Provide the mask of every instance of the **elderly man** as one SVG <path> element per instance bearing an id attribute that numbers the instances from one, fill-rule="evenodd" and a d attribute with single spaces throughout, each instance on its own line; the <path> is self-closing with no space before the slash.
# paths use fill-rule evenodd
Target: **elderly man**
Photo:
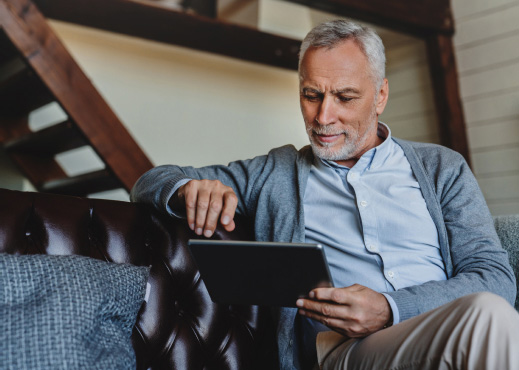
<path id="1" fill-rule="evenodd" d="M 190 227 L 198 234 L 210 237 L 219 221 L 229 231 L 234 229 L 234 212 L 253 218 L 257 240 L 292 242 L 317 242 L 324 246 L 336 288 L 321 288 L 310 292 L 309 299 L 297 300 L 298 309 L 284 308 L 279 312 L 278 345 L 281 369 L 314 368 L 318 364 L 324 368 L 373 369 L 414 369 L 463 368 L 510 369 L 519 367 L 519 357 L 512 345 L 519 343 L 519 316 L 509 303 L 515 300 L 515 280 L 505 252 L 501 249 L 490 215 L 475 179 L 460 154 L 436 145 L 410 142 L 393 138 L 387 125 L 377 121 L 388 100 L 388 82 L 385 78 L 385 57 L 382 42 L 373 30 L 345 21 L 323 23 L 311 31 L 302 43 L 299 68 L 301 108 L 311 146 L 296 150 L 292 145 L 274 149 L 268 155 L 231 163 L 227 166 L 212 166 L 196 169 L 190 167 L 160 166 L 143 175 L 132 191 L 132 200 L 151 203 L 157 208 L 177 216 L 184 214 Z"/>

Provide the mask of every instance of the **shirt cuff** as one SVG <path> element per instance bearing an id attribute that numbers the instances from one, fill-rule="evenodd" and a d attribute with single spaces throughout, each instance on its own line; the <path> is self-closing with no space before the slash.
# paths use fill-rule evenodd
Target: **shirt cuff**
<path id="1" fill-rule="evenodd" d="M 393 319 L 393 325 L 397 324 L 400 322 L 399 311 L 397 306 L 395 302 L 391 296 L 387 294 L 383 293 L 382 293 L 387 300 L 389 304 L 392 311 Z"/>
<path id="2" fill-rule="evenodd" d="M 186 218 L 185 212 L 182 213 L 174 212 L 169 205 L 169 201 L 179 188 L 187 183 L 193 179 L 188 178 L 187 179 L 183 179 L 177 182 L 173 188 L 171 189 L 169 194 L 167 198 L 166 207 L 167 212 L 171 215 L 177 218 Z"/>

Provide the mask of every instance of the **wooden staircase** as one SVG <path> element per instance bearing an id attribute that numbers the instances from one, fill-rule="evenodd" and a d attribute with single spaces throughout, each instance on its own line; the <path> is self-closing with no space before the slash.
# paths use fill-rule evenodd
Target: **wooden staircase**
<path id="1" fill-rule="evenodd" d="M 83 196 L 112 189 L 123 188 L 129 191 L 140 175 L 151 168 L 152 164 L 56 36 L 34 4 L 27 0 L 0 0 L 0 143 L 6 152 L 38 191 Z M 89 145 L 106 165 L 104 169 L 69 177 L 56 159 L 56 155 Z M 65 121 L 37 131 L 30 130 L 28 119 L 30 112 L 56 101 L 68 117 Z"/>

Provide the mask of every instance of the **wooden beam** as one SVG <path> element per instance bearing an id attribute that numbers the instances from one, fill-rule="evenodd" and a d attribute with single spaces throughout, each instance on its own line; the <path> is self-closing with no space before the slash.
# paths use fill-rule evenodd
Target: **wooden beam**
<path id="1" fill-rule="evenodd" d="M 297 59 L 301 41 L 274 35 L 243 26 L 235 25 L 206 17 L 190 14 L 147 4 L 125 0 L 34 0 L 36 4 L 45 16 L 50 18 L 128 35 L 223 55 L 240 59 L 288 69 L 297 70 Z"/>
<path id="2" fill-rule="evenodd" d="M 470 156 L 462 104 L 459 91 L 457 67 L 455 57 L 455 52 L 451 36 L 441 35 L 439 34 L 431 36 L 426 40 L 429 60 L 430 73 L 432 80 L 439 122 L 441 144 L 457 151 L 463 155 L 470 165 Z"/>
<path id="3" fill-rule="evenodd" d="M 450 0 L 399 0 L 395 1 L 389 0 L 284 0 L 291 2 L 301 4 L 313 8 L 346 17 L 356 19 L 378 25 L 398 31 L 421 37 L 436 33 L 453 34 L 454 30 L 454 24 L 450 4 Z"/>

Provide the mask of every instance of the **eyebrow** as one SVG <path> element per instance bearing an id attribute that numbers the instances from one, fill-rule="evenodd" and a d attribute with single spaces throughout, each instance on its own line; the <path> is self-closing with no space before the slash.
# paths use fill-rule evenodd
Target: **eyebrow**
<path id="1" fill-rule="evenodd" d="M 349 94 L 347 93 L 360 95 L 360 91 L 357 89 L 350 87 L 340 89 L 336 90 L 332 90 L 331 92 L 333 95 L 342 94 Z M 307 93 L 311 92 L 312 93 L 323 94 L 323 92 L 319 89 L 314 88 L 310 87 L 304 87 L 302 90 L 303 93 Z"/>
<path id="2" fill-rule="evenodd" d="M 322 94 L 322 91 L 321 90 L 309 87 L 304 87 L 302 90 L 303 93 L 307 93 L 309 92 L 313 93 Z"/>
<path id="3" fill-rule="evenodd" d="M 349 87 L 348 87 L 346 88 L 345 88 L 337 90 L 332 90 L 331 93 L 335 95 L 337 94 L 350 93 L 356 94 L 360 94 L 360 91 L 357 89 Z"/>

